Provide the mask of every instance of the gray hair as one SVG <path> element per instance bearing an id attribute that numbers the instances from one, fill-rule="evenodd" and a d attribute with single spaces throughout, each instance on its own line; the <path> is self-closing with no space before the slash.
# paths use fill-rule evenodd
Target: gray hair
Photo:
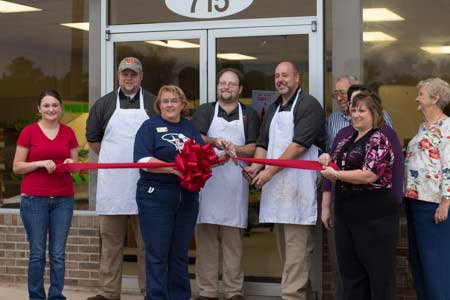
<path id="1" fill-rule="evenodd" d="M 431 98 L 439 99 L 436 104 L 439 108 L 443 110 L 449 104 L 450 100 L 450 84 L 440 78 L 431 78 L 420 81 L 417 85 L 418 90 L 423 87 L 426 87 L 429 94 Z"/>
<path id="2" fill-rule="evenodd" d="M 351 84 L 349 85 L 360 84 L 360 82 L 357 77 L 357 76 L 349 74 L 345 74 L 347 75 L 343 75 L 337 78 L 336 82 L 343 80 L 346 80 Z"/>

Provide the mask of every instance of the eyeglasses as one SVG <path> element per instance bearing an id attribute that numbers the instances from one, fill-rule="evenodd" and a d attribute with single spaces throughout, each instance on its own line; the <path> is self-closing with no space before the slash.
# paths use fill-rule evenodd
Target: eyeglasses
<path id="1" fill-rule="evenodd" d="M 347 92 L 346 92 L 342 90 L 335 90 L 332 95 L 336 98 L 337 97 L 345 97 L 347 96 Z"/>
<path id="2" fill-rule="evenodd" d="M 178 104 L 182 102 L 180 99 L 162 99 L 161 98 L 160 103 L 165 105 L 174 104 L 174 105 Z"/>
<path id="3" fill-rule="evenodd" d="M 239 83 L 233 82 L 231 82 L 219 81 L 218 86 L 221 87 L 232 87 L 234 88 L 239 86 Z"/>

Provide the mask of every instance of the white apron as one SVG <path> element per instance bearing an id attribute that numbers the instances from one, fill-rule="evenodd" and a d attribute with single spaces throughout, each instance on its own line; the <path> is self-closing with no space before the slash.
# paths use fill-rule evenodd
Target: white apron
<path id="1" fill-rule="evenodd" d="M 198 219 L 198 223 L 204 223 L 222 225 L 243 228 L 247 227 L 248 194 L 249 190 L 247 181 L 241 174 L 241 168 L 237 166 L 231 160 L 223 165 L 212 169 L 212 177 L 208 180 L 203 188 L 200 192 L 199 200 L 200 204 Z M 219 106 L 218 102 L 215 106 L 214 116 L 207 134 L 210 137 L 221 137 L 232 142 L 234 145 L 245 145 L 245 138 L 242 108 L 238 103 L 239 119 L 234 121 L 229 122 L 222 118 L 218 117 Z M 215 149 L 216 153 L 220 154 L 220 150 Z"/>
<path id="2" fill-rule="evenodd" d="M 316 171 L 303 170 L 290 168 L 285 168 L 273 176 L 272 179 L 263 186 L 260 207 L 259 223 L 266 223 L 299 224 L 306 225 L 315 224 L 317 219 L 316 182 L 317 175 Z M 277 108 L 270 125 L 267 158 L 279 158 L 292 141 L 294 132 L 294 110 L 300 94 L 299 90 L 290 111 L 279 111 L 281 105 Z M 318 154 L 318 148 L 313 145 L 296 159 L 303 160 L 317 160 Z"/>
<path id="3" fill-rule="evenodd" d="M 117 99 L 116 108 L 106 127 L 104 136 L 101 143 L 101 147 L 98 161 L 102 163 L 121 162 L 133 162 L 133 155 L 135 135 L 144 121 L 149 118 L 144 108 L 144 101 L 142 87 L 140 90 L 140 109 L 120 109 L 119 90 L 117 93 Z M 96 213 L 102 215 L 131 215 L 138 214 L 136 199 L 136 193 L 137 181 L 139 178 L 139 169 L 101 169 L 98 171 L 96 201 Z"/>

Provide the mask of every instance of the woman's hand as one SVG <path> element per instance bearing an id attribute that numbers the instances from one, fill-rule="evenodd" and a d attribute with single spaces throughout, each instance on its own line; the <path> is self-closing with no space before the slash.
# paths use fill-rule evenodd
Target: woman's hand
<path id="1" fill-rule="evenodd" d="M 41 161 L 36 161 L 35 164 L 38 168 L 44 168 L 46 169 L 49 174 L 50 172 L 50 174 L 54 172 L 56 168 L 56 164 L 51 160 L 43 160 Z"/>
<path id="2" fill-rule="evenodd" d="M 332 160 L 330 155 L 328 153 L 324 153 L 320 155 L 318 159 L 319 163 L 323 165 L 323 166 L 327 166 L 331 161 Z"/>
<path id="3" fill-rule="evenodd" d="M 183 173 L 178 170 L 177 170 L 174 168 L 172 168 L 172 174 L 177 175 L 175 176 L 182 177 L 183 175 Z"/>
<path id="4" fill-rule="evenodd" d="M 323 166 L 323 170 L 321 172 L 322 176 L 331 181 L 334 182 L 338 179 L 338 171 L 337 171 L 332 168 L 328 166 Z"/>
<path id="5" fill-rule="evenodd" d="M 435 212 L 434 219 L 435 217 L 435 223 L 438 224 L 442 222 L 447 220 L 448 216 L 448 212 L 450 204 L 450 201 L 445 199 L 441 199 L 441 201 Z"/>
<path id="6" fill-rule="evenodd" d="M 322 195 L 321 216 L 321 220 L 324 226 L 327 230 L 331 230 L 333 226 L 332 222 L 331 203 L 331 192 L 329 191 L 324 191 Z"/>
<path id="7" fill-rule="evenodd" d="M 64 160 L 63 164 L 75 163 L 73 162 L 75 161 L 71 158 L 66 158 L 68 159 Z"/>

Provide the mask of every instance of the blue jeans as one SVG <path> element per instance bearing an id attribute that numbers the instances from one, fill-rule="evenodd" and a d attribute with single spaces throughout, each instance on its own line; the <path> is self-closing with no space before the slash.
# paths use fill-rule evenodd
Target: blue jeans
<path id="1" fill-rule="evenodd" d="M 147 298 L 153 300 L 190 300 L 191 292 L 188 268 L 188 251 L 193 235 L 199 208 L 198 193 L 190 192 L 182 188 L 177 184 L 162 185 L 145 182 L 139 182 L 137 189 L 137 201 L 139 212 L 139 217 L 145 248 L 147 287 Z"/>
<path id="2" fill-rule="evenodd" d="M 446 300 L 450 299 L 450 285 L 449 281 L 450 275 L 450 219 L 435 225 L 434 216 L 438 204 L 407 198 L 405 201 L 407 214 L 408 228 L 409 252 L 410 264 L 414 280 L 414 284 L 418 300 Z"/>
<path id="3" fill-rule="evenodd" d="M 64 285 L 65 259 L 65 249 L 67 237 L 70 229 L 73 213 L 74 201 L 74 197 L 44 197 L 23 195 L 21 200 L 20 211 L 21 217 L 28 237 L 30 248 L 28 276 L 28 288 L 30 300 L 45 300 L 44 282 L 45 258 L 47 235 L 48 233 L 48 239 L 50 264 L 50 287 L 48 293 L 48 300 L 59 300 L 66 299 L 62 293 Z"/>

